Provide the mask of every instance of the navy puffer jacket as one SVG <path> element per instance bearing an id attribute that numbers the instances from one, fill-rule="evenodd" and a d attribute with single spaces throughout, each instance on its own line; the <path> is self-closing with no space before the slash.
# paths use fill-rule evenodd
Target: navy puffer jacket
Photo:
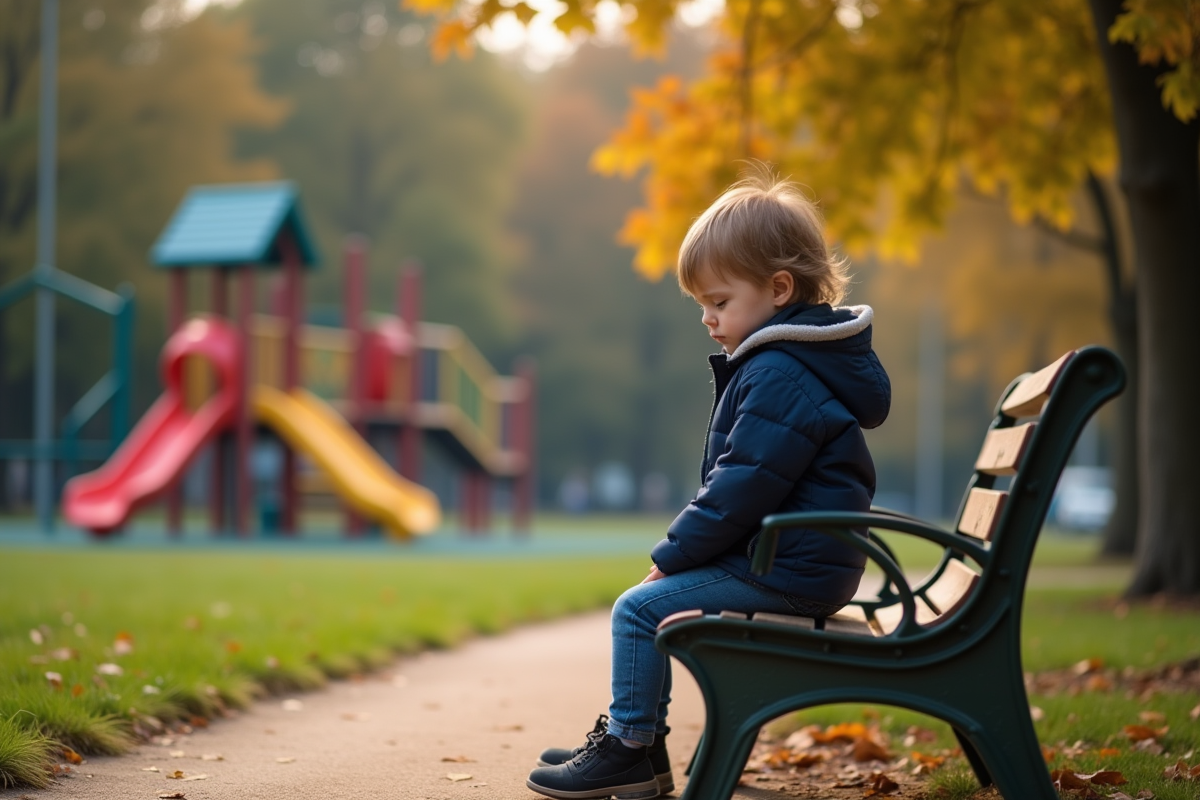
<path id="1" fill-rule="evenodd" d="M 890 408 L 890 382 L 871 346 L 871 310 L 867 305 L 833 309 L 828 305 L 793 304 L 780 312 L 744 341 L 734 353 L 709 356 L 715 383 L 714 405 L 704 452 L 701 490 L 669 527 L 667 537 L 653 548 L 652 559 L 668 575 L 711 562 L 737 577 L 794 597 L 834 604 L 846 604 L 857 590 L 866 560 L 861 552 L 820 532 L 796 529 L 782 532 L 772 572 L 765 576 L 752 576 L 749 566 L 763 517 L 771 514 L 815 510 L 868 511 L 875 491 L 875 469 L 861 430 L 882 424 Z"/>

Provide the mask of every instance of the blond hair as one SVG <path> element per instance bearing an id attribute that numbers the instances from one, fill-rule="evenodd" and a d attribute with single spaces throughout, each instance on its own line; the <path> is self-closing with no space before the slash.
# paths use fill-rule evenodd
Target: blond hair
<path id="1" fill-rule="evenodd" d="M 816 207 L 793 182 L 778 178 L 769 167 L 757 163 L 752 165 L 747 174 L 723 193 L 691 226 L 680 249 L 677 276 L 682 291 L 694 296 L 703 270 L 710 269 L 720 278 L 734 277 L 763 287 L 780 270 L 790 273 L 796 282 L 790 302 L 839 304 L 845 295 L 849 278 L 847 261 L 832 253 L 824 238 L 822 219 Z"/>

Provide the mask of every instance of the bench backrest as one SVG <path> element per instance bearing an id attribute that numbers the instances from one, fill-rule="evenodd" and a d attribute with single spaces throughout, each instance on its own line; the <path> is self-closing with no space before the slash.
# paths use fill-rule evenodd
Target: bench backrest
<path id="1" fill-rule="evenodd" d="M 1091 347 L 1069 352 L 1041 370 L 1016 378 L 1001 396 L 959 508 L 955 526 L 956 532 L 990 544 L 990 561 L 985 567 L 971 566 L 948 550 L 918 593 L 917 622 L 925 627 L 937 626 L 961 609 L 976 591 L 985 591 L 983 576 L 1000 575 L 1018 606 L 1034 547 L 1060 474 L 1078 437 L 1093 412 L 1124 387 L 1124 372 L 1118 359 L 1105 348 Z M 874 617 L 880 633 L 896 629 L 902 614 L 899 604 L 878 609 Z M 996 489 L 999 479 L 1011 476 L 1007 489 Z"/>

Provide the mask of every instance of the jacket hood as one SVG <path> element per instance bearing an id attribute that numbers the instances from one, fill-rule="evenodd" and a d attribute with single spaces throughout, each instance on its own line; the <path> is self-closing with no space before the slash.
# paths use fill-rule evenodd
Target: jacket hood
<path id="1" fill-rule="evenodd" d="M 796 359 L 815 374 L 856 418 L 863 429 L 875 428 L 885 420 L 890 408 L 890 382 L 871 346 L 873 309 L 865 305 L 832 308 L 829 304 L 812 305 L 797 303 L 782 310 L 751 335 L 731 354 L 726 357 L 728 367 L 733 367 L 756 352 L 769 349 L 782 350 Z"/>

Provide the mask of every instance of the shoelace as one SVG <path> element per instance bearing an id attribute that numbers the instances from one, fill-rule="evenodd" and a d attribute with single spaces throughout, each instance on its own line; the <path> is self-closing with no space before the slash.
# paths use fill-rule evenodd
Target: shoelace
<path id="1" fill-rule="evenodd" d="M 572 750 L 572 759 L 578 756 L 588 748 L 590 744 L 604 735 L 607 731 L 607 724 L 609 717 L 605 714 L 600 714 L 596 721 L 593 730 L 586 735 L 587 742 L 579 747 Z"/>
<path id="2" fill-rule="evenodd" d="M 572 759 L 578 766 L 582 766 L 598 754 L 608 749 L 610 745 L 606 744 L 605 736 L 606 732 L 593 731 L 587 735 L 588 741 L 583 747 L 577 749 L 576 754 Z M 615 738 L 611 738 L 607 741 L 615 741 Z"/>

